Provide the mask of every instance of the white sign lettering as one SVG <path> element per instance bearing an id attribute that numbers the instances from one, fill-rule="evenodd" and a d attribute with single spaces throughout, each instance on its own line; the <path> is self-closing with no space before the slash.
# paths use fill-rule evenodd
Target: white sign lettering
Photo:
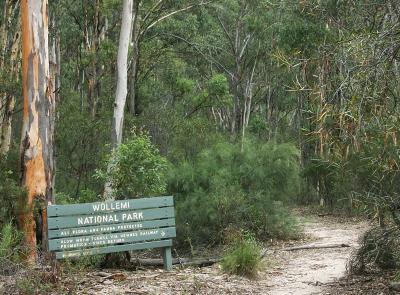
<path id="1" fill-rule="evenodd" d="M 129 209 L 130 207 L 130 203 L 126 201 L 123 201 L 119 202 L 114 202 L 110 203 L 106 202 L 95 204 L 92 205 L 94 212 L 103 211 L 111 211 L 118 210 Z"/>
<path id="2" fill-rule="evenodd" d="M 143 218 L 143 212 L 137 212 L 139 213 L 133 212 L 135 213 L 123 213 L 122 216 L 122 221 L 127 221 L 142 220 Z"/>
<path id="3" fill-rule="evenodd" d="M 117 215 L 95 215 L 97 216 L 78 217 L 78 225 L 96 224 L 101 223 L 110 223 L 119 222 L 118 217 Z"/>

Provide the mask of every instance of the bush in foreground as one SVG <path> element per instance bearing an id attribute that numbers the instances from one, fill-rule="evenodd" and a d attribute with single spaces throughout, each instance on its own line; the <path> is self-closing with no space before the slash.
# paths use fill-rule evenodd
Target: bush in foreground
<path id="1" fill-rule="evenodd" d="M 11 222 L 9 222 L 2 227 L 0 234 L 0 259 L 15 260 L 18 258 L 18 254 L 20 254 L 16 249 L 21 240 L 21 236 L 18 231 L 14 228 Z"/>
<path id="2" fill-rule="evenodd" d="M 235 239 L 232 244 L 228 251 L 225 255 L 221 263 L 222 269 L 226 272 L 230 274 L 234 274 L 248 277 L 253 278 L 257 276 L 258 271 L 262 266 L 261 248 L 253 237 L 240 237 Z"/>
<path id="3" fill-rule="evenodd" d="M 128 139 L 117 148 L 110 156 L 107 169 L 97 171 L 96 177 L 104 181 L 111 180 L 114 196 L 118 199 L 141 197 L 156 195 L 165 193 L 166 185 L 166 172 L 168 165 L 167 160 L 161 156 L 157 148 L 152 144 L 150 136 L 146 134 L 133 134 L 132 138 Z"/>

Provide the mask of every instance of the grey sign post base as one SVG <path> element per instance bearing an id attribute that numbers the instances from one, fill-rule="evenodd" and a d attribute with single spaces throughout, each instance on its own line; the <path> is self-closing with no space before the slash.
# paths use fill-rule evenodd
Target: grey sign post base
<path id="1" fill-rule="evenodd" d="M 168 271 L 172 270 L 172 262 L 171 247 L 166 247 L 162 249 L 162 253 L 163 259 L 164 269 Z"/>
<path id="2" fill-rule="evenodd" d="M 172 238 L 176 237 L 174 204 L 172 196 L 165 197 L 143 198 L 139 199 L 65 205 L 51 205 L 47 207 L 48 224 L 49 250 L 54 251 L 57 259 L 83 256 L 145 249 L 162 248 L 162 253 L 165 270 L 172 270 L 172 257 L 171 252 Z"/>

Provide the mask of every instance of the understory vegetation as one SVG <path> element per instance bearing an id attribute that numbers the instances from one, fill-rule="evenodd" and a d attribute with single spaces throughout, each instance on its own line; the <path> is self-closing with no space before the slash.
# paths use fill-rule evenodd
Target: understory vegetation
<path id="1" fill-rule="evenodd" d="M 242 143 L 230 144 L 225 142 L 219 143 L 203 151 L 192 162 L 186 161 L 175 166 L 169 178 L 169 191 L 176 196 L 178 233 L 178 240 L 197 244 L 219 244 L 224 237 L 224 231 L 232 227 L 238 229 L 247 230 L 259 239 L 264 240 L 268 238 L 289 238 L 295 235 L 295 222 L 284 208 L 284 204 L 299 193 L 299 178 L 298 151 L 292 144 L 261 143 L 254 140 L 248 140 Z"/>
<path id="2" fill-rule="evenodd" d="M 118 199 L 146 196 L 154 196 L 168 193 L 174 195 L 177 214 L 177 244 L 180 248 L 189 249 L 194 246 L 208 246 L 221 244 L 224 238 L 225 231 L 230 229 L 245 230 L 261 240 L 269 238 L 290 238 L 296 236 L 296 223 L 285 208 L 285 204 L 299 193 L 300 186 L 299 165 L 299 153 L 293 144 L 263 143 L 253 138 L 237 144 L 219 141 L 201 151 L 193 158 L 174 164 L 161 156 L 147 134 L 133 134 L 132 138 L 123 143 L 109 158 L 103 171 L 97 171 L 96 178 L 111 179 L 115 194 Z"/>
<path id="3" fill-rule="evenodd" d="M 381 270 L 400 269 L 400 251 L 399 247 L 400 243 L 400 229 L 395 226 L 390 226 L 385 228 L 377 227 L 370 230 L 361 238 L 360 247 L 353 256 L 349 264 L 351 272 L 356 274 L 367 273 L 376 269 L 377 268 Z"/>
<path id="4" fill-rule="evenodd" d="M 255 238 L 248 234 L 244 234 L 236 231 L 237 236 L 231 238 L 228 244 L 228 249 L 222 261 L 221 266 L 224 271 L 231 274 L 246 276 L 250 278 L 254 278 L 257 276 L 258 272 L 263 266 L 261 254 L 261 248 L 257 242 Z"/>

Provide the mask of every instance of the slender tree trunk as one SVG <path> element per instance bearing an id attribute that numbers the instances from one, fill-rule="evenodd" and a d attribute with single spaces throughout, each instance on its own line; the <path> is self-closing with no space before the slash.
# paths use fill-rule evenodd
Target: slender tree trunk
<path id="1" fill-rule="evenodd" d="M 60 101 L 61 81 L 61 50 L 60 45 L 61 47 L 60 41 L 60 37 L 59 34 L 56 38 L 56 64 L 57 68 L 55 84 L 55 97 L 56 103 L 59 103 Z"/>
<path id="2" fill-rule="evenodd" d="M 94 23 L 92 33 L 92 39 L 90 45 L 90 50 L 92 54 L 91 60 L 88 71 L 85 72 L 88 74 L 87 80 L 88 82 L 88 94 L 90 113 L 92 118 L 96 118 L 95 117 L 97 113 L 98 101 L 98 95 L 97 91 L 98 87 L 98 63 L 94 57 L 97 53 L 100 42 L 100 35 L 98 30 L 100 19 L 100 1 L 96 0 L 95 7 Z"/>
<path id="3" fill-rule="evenodd" d="M 128 52 L 130 40 L 132 21 L 132 16 L 133 0 L 124 0 L 123 2 L 122 21 L 119 42 L 117 61 L 117 83 L 116 96 L 114 104 L 114 112 L 112 124 L 111 136 L 112 150 L 116 149 L 121 143 L 122 139 L 124 116 L 124 112 L 127 94 L 127 73 L 128 69 L 127 65 L 128 59 Z M 107 199 L 112 199 L 113 197 L 112 193 L 111 180 L 107 180 L 105 185 L 104 196 Z"/>
<path id="4" fill-rule="evenodd" d="M 133 0 L 124 0 L 123 3 L 122 22 L 120 34 L 117 61 L 117 85 L 115 102 L 114 107 L 114 112 L 112 128 L 111 139 L 112 143 L 112 147 L 115 148 L 119 146 L 122 140 L 122 136 L 124 116 L 124 110 L 126 101 L 127 91 L 127 68 L 128 52 L 130 41 L 130 37 L 132 22 L 132 14 Z"/>
<path id="5" fill-rule="evenodd" d="M 12 115 L 14 110 L 15 104 L 15 96 L 11 96 L 7 98 L 7 99 L 4 106 L 4 114 L 2 120 L 0 124 L 0 156 L 2 157 L 7 155 L 9 151 L 11 143 L 12 120 Z"/>
<path id="6" fill-rule="evenodd" d="M 19 18 L 19 1 L 15 1 L 13 2 L 8 0 L 4 3 L 3 22 L 0 27 L 0 39 L 2 44 L 2 48 L 0 62 L 0 68 L 10 73 L 10 80 L 19 81 L 19 72 L 20 66 L 18 62 L 18 59 L 20 55 L 20 21 L 16 21 L 17 27 L 13 29 L 13 18 Z M 0 88 L 0 156 L 6 156 L 10 148 L 11 143 L 12 123 L 12 117 L 15 105 L 15 95 L 4 92 L 3 93 Z M 14 34 L 10 34 L 10 33 L 14 29 Z"/>
<path id="7" fill-rule="evenodd" d="M 5 63 L 5 58 L 7 50 L 8 33 L 9 29 L 9 25 L 11 21 L 12 15 L 12 7 L 11 2 L 10 0 L 6 0 L 3 5 L 3 22 L 0 27 L 0 40 L 1 44 L 0 61 L 0 68 L 3 68 Z"/>
<path id="8" fill-rule="evenodd" d="M 139 61 L 139 57 L 138 44 L 133 44 L 131 63 L 131 75 L 130 84 L 129 105 L 129 113 L 132 115 L 137 115 L 138 113 L 137 89 L 138 69 Z"/>
<path id="9" fill-rule="evenodd" d="M 138 111 L 137 106 L 137 81 L 138 77 L 139 55 L 139 33 L 138 22 L 139 0 L 133 0 L 133 16 L 131 36 L 132 44 L 131 70 L 130 88 L 129 101 L 129 111 L 131 115 L 136 115 Z"/>
<path id="10" fill-rule="evenodd" d="M 21 200 L 21 205 L 18 217 L 19 225 L 23 233 L 27 252 L 27 261 L 35 262 L 37 258 L 36 249 L 37 244 L 36 237 L 36 225 L 34 219 L 34 209 L 36 201 L 41 202 L 42 216 L 42 245 L 46 245 L 47 222 L 45 206 L 53 201 L 54 165 L 53 153 L 55 104 L 53 86 L 50 75 L 49 64 L 48 37 L 48 21 L 47 0 L 21 0 L 22 35 L 22 85 L 24 102 L 21 147 L 21 181 L 26 190 L 26 199 Z"/>

